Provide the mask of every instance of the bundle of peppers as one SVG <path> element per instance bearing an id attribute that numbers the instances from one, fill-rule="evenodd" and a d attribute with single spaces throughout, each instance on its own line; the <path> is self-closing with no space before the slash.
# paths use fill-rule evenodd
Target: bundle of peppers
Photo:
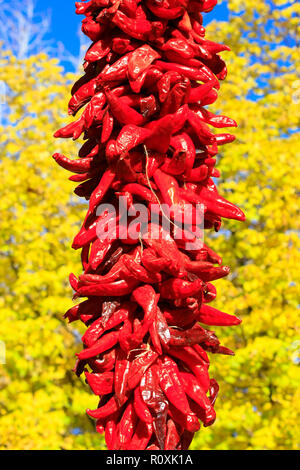
<path id="1" fill-rule="evenodd" d="M 226 132 L 216 134 L 211 128 L 236 127 L 235 121 L 225 116 L 212 114 L 205 106 L 217 100 L 220 83 L 226 76 L 226 66 L 219 53 L 229 48 L 206 39 L 201 13 L 211 11 L 218 0 L 90 0 L 76 3 L 76 12 L 84 16 L 82 31 L 93 41 L 85 56 L 84 74 L 73 86 L 68 113 L 74 116 L 83 108 L 80 118 L 56 132 L 55 137 L 77 139 L 82 135 L 85 141 L 76 160 L 57 153 L 53 157 L 59 165 L 73 173 L 69 180 L 79 183 L 74 192 L 90 202 L 82 227 L 73 242 L 73 248 L 81 251 L 83 274 L 78 277 L 70 274 L 70 283 L 75 292 L 74 298 L 87 298 L 69 310 L 65 316 L 70 322 L 81 321 L 88 327 L 82 339 L 84 346 L 77 359 L 75 371 L 78 376 L 84 373 L 86 382 L 99 398 L 98 408 L 86 412 L 96 420 L 96 430 L 105 436 L 107 447 L 112 450 L 187 450 L 199 425 L 210 426 L 215 420 L 214 404 L 218 393 L 218 383 L 209 377 L 209 353 L 234 354 L 221 344 L 215 334 L 204 326 L 223 326 L 240 324 L 240 319 L 207 305 L 216 298 L 216 289 L 211 282 L 228 274 L 229 270 L 215 252 L 202 242 L 191 250 L 186 248 L 186 239 L 177 222 L 185 208 L 190 207 L 191 227 L 195 224 L 193 209 L 200 203 L 204 209 L 204 228 L 219 231 L 222 218 L 245 220 L 243 212 L 219 194 L 213 179 L 221 176 L 215 166 L 219 146 L 232 142 L 235 136 Z M 143 227 L 129 218 L 125 223 L 118 208 L 121 196 L 128 209 L 134 211 L 137 203 L 146 205 L 149 217 Z M 172 206 L 169 216 L 171 231 L 167 232 L 162 223 L 163 205 Z M 97 229 L 113 221 L 118 229 L 99 238 Z M 99 206 L 108 202 L 116 208 L 116 212 L 99 211 Z M 151 210 L 159 205 L 156 222 L 150 219 Z"/>

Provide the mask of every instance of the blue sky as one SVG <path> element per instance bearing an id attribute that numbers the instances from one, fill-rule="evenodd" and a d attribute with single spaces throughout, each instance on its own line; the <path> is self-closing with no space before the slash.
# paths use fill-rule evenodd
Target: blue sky
<path id="1" fill-rule="evenodd" d="M 50 11 L 51 15 L 51 29 L 46 39 L 51 39 L 54 46 L 56 42 L 62 42 L 68 51 L 75 55 L 78 53 L 79 43 L 77 32 L 80 24 L 83 17 L 75 14 L 75 0 L 35 0 L 36 6 L 36 11 L 39 13 Z M 227 18 L 228 14 L 225 1 L 220 5 L 216 6 L 213 11 L 205 16 L 205 23 L 206 23 L 215 18 L 221 20 Z"/>

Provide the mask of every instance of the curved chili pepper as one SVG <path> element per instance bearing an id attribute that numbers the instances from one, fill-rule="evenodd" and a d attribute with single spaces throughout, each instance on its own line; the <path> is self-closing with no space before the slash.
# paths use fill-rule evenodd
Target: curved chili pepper
<path id="1" fill-rule="evenodd" d="M 158 358 L 158 354 L 151 350 L 147 350 L 141 354 L 135 359 L 132 361 L 130 369 L 128 379 L 128 386 L 129 390 L 135 389 L 141 380 L 145 373 L 156 360 Z"/>
<path id="2" fill-rule="evenodd" d="M 105 421 L 105 438 L 108 450 L 113 450 L 115 447 L 117 436 L 117 421 L 120 413 L 118 411 L 114 413 Z"/>
<path id="3" fill-rule="evenodd" d="M 80 360 L 87 359 L 94 357 L 110 349 L 117 344 L 119 337 L 119 332 L 111 332 L 102 337 L 97 341 L 90 347 L 77 354 L 77 355 Z"/>
<path id="4" fill-rule="evenodd" d="M 76 114 L 80 108 L 90 101 L 90 100 L 94 95 L 96 91 L 97 84 L 96 82 L 96 78 L 93 78 L 93 79 L 82 85 L 73 95 L 69 102 L 68 109 L 69 114 L 72 115 L 76 115 Z"/>
<path id="5" fill-rule="evenodd" d="M 198 279 L 192 282 L 187 281 L 180 279 L 173 278 L 163 282 L 159 287 L 159 290 L 162 298 L 171 299 L 178 299 L 182 298 L 191 297 L 198 294 L 202 292 L 204 287 L 204 284 L 202 280 Z"/>
<path id="6" fill-rule="evenodd" d="M 218 85 L 213 74 L 207 67 L 197 68 L 176 63 L 170 62 L 166 62 L 159 60 L 155 64 L 162 70 L 166 72 L 171 71 L 178 72 L 186 77 L 190 80 L 207 82 L 211 80 L 215 80 L 215 87 L 219 88 Z"/>
<path id="7" fill-rule="evenodd" d="M 126 446 L 126 450 L 144 450 L 147 446 L 151 438 L 153 430 L 153 426 L 152 423 L 145 423 L 144 421 L 140 420 L 137 425 L 136 430 L 131 440 Z"/>
<path id="8" fill-rule="evenodd" d="M 198 319 L 198 304 L 196 304 L 196 308 L 189 311 L 185 308 L 181 309 L 171 309 L 167 307 L 163 306 L 162 310 L 165 318 L 169 326 L 175 325 L 181 328 L 183 328 L 189 325 L 194 322 Z"/>
<path id="9" fill-rule="evenodd" d="M 92 243 L 92 244 L 89 257 L 89 266 L 90 266 L 92 270 L 96 270 L 100 264 L 101 264 L 109 250 L 111 249 L 113 240 L 109 239 L 102 240 L 98 238 Z"/>
<path id="10" fill-rule="evenodd" d="M 96 189 L 94 190 L 90 199 L 89 208 L 89 212 L 92 214 L 101 201 L 108 190 L 110 186 L 114 180 L 116 176 L 114 171 L 108 170 L 103 174 L 103 175 Z"/>
<path id="11" fill-rule="evenodd" d="M 94 394 L 99 396 L 106 395 L 112 393 L 113 389 L 114 377 L 114 373 L 112 372 L 107 372 L 100 374 L 90 373 L 86 371 L 85 370 L 85 375 L 86 379 L 92 390 Z"/>
<path id="12" fill-rule="evenodd" d="M 119 99 L 110 92 L 106 91 L 106 97 L 109 104 L 110 110 L 114 118 L 119 122 L 124 125 L 133 124 L 138 126 L 144 124 L 144 117 L 132 108 Z"/>
<path id="13" fill-rule="evenodd" d="M 134 288 L 140 283 L 135 279 L 131 279 L 129 280 L 120 280 L 115 282 L 99 284 L 83 286 L 78 289 L 78 295 L 83 297 L 90 296 L 108 296 L 106 295 L 115 296 L 120 296 L 127 295 L 131 293 L 133 288 Z"/>
<path id="14" fill-rule="evenodd" d="M 103 316 L 102 316 L 93 322 L 86 331 L 82 338 L 83 343 L 88 347 L 91 347 L 104 332 L 108 330 L 112 329 L 119 325 L 123 322 L 128 318 L 129 313 L 128 309 L 124 308 L 115 311 L 105 324 L 103 320 Z"/>
<path id="15" fill-rule="evenodd" d="M 79 137 L 82 133 L 84 129 L 85 123 L 85 121 L 83 117 L 82 117 L 76 121 L 69 124 L 57 131 L 54 135 L 55 138 L 71 138 L 74 140 L 78 139 Z"/>
<path id="16" fill-rule="evenodd" d="M 131 440 L 134 433 L 138 417 L 135 412 L 134 406 L 132 400 L 127 406 L 120 421 L 119 426 L 119 441 L 120 445 L 119 446 L 120 450 L 125 450 L 127 445 Z"/>
<path id="17" fill-rule="evenodd" d="M 143 422 L 148 423 L 152 423 L 153 419 L 153 418 L 147 406 L 142 399 L 141 392 L 140 394 L 140 390 L 137 386 L 134 391 L 134 408 L 137 415 Z"/>
<path id="18" fill-rule="evenodd" d="M 193 328 L 189 330 L 181 331 L 175 329 L 169 328 L 170 334 L 170 338 L 169 345 L 177 347 L 180 346 L 191 346 L 195 344 L 203 343 L 206 341 L 213 342 L 211 343 L 219 345 L 219 342 L 216 337 L 213 333 L 203 329 L 199 327 Z"/>
<path id="19" fill-rule="evenodd" d="M 171 403 L 179 410 L 186 415 L 191 413 L 191 412 L 185 393 L 183 392 L 182 385 L 178 376 L 178 370 L 175 362 L 166 356 L 165 355 L 162 359 L 161 365 L 159 369 L 159 382 L 162 389 Z"/>
<path id="20" fill-rule="evenodd" d="M 179 376 L 184 388 L 186 393 L 194 402 L 198 404 L 202 411 L 198 417 L 202 420 L 204 425 L 207 426 L 211 424 L 215 421 L 216 416 L 211 402 L 202 388 L 195 377 L 191 374 L 186 372 L 180 372 Z"/>
<path id="21" fill-rule="evenodd" d="M 232 315 L 229 315 L 214 308 L 207 305 L 203 304 L 200 309 L 198 319 L 202 323 L 207 325 L 222 326 L 228 326 L 239 325 L 242 320 Z"/>
<path id="22" fill-rule="evenodd" d="M 106 39 L 100 39 L 100 40 L 92 44 L 88 50 L 85 56 L 85 60 L 89 62 L 94 62 L 100 60 L 104 57 L 108 55 L 110 51 L 110 41 Z"/>
<path id="23" fill-rule="evenodd" d="M 87 409 L 87 414 L 91 417 L 97 419 L 101 419 L 106 418 L 112 415 L 118 411 L 119 407 L 115 397 L 111 397 L 107 403 L 99 408 L 95 410 L 93 410 Z"/>
<path id="24" fill-rule="evenodd" d="M 126 400 L 125 394 L 127 390 L 127 383 L 130 366 L 130 362 L 127 360 L 127 356 L 124 351 L 123 352 L 121 348 L 117 353 L 115 366 L 114 383 L 115 397 L 121 407 Z"/>
<path id="25" fill-rule="evenodd" d="M 161 388 L 159 384 L 159 375 L 158 366 L 154 365 L 146 372 L 143 378 L 140 385 L 141 394 L 144 401 L 152 411 L 154 415 L 153 426 L 154 430 L 160 449 L 164 449 L 165 443 L 166 428 L 167 416 L 169 408 L 168 401 Z"/>
<path id="26" fill-rule="evenodd" d="M 207 368 L 200 356 L 196 352 L 192 347 L 183 347 L 179 348 L 173 347 L 168 350 L 168 352 L 170 355 L 179 359 L 190 368 L 190 370 L 194 373 L 202 387 L 205 392 L 207 392 L 209 387 L 209 377 L 208 373 Z"/>
<path id="27" fill-rule="evenodd" d="M 111 350 L 100 355 L 100 358 L 96 359 L 92 358 L 88 360 L 88 363 L 92 369 L 94 373 L 102 373 L 110 371 L 113 369 L 115 363 L 115 359 L 116 355 L 115 350 Z"/>
<path id="28" fill-rule="evenodd" d="M 186 414 L 181 412 L 172 404 L 170 404 L 168 413 L 174 422 L 178 423 L 183 429 L 189 431 L 193 433 L 197 432 L 200 428 L 200 424 L 198 419 L 196 415 L 194 413 Z"/>

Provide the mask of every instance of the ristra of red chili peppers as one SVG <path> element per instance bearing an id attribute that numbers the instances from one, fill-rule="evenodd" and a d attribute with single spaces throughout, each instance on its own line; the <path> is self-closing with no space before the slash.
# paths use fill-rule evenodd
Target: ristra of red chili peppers
<path id="1" fill-rule="evenodd" d="M 201 422 L 205 427 L 213 424 L 215 417 L 214 405 L 219 387 L 215 380 L 209 377 L 209 353 L 234 354 L 229 349 L 222 346 L 213 332 L 203 327 L 237 325 L 241 320 L 207 305 L 216 298 L 216 289 L 211 282 L 229 274 L 229 269 L 212 249 L 202 243 L 195 249 L 186 249 L 185 238 L 176 225 L 183 212 L 189 207 L 191 228 L 195 223 L 195 204 L 202 204 L 204 209 L 204 228 L 219 230 L 224 217 L 244 221 L 243 212 L 219 194 L 213 179 L 220 176 L 215 159 L 220 146 L 233 141 L 235 137 L 227 132 L 217 133 L 214 129 L 236 127 L 236 122 L 225 116 L 215 115 L 204 107 L 217 99 L 220 83 L 227 75 L 226 66 L 219 53 L 229 48 L 206 39 L 201 14 L 213 9 L 217 0 L 91 0 L 76 3 L 76 12 L 84 16 L 82 31 L 93 41 L 83 61 L 85 73 L 73 86 L 68 113 L 74 116 L 82 109 L 79 119 L 56 132 L 55 137 L 78 139 L 82 135 L 85 141 L 76 160 L 60 154 L 53 155 L 56 162 L 65 169 L 73 173 L 69 180 L 79 183 L 74 192 L 89 201 L 87 215 L 79 232 L 74 238 L 73 249 L 81 249 L 83 272 L 78 278 L 72 274 L 69 281 L 75 292 L 74 298 L 82 297 L 87 299 L 71 308 L 65 316 L 70 322 L 81 321 L 88 327 L 82 339 L 84 347 L 78 355 L 75 371 L 79 377 L 83 372 L 92 392 L 99 397 L 98 408 L 86 411 L 96 422 L 97 432 L 104 433 L 108 449 L 184 450 L 188 448 Z M 147 208 L 144 226 L 123 220 L 119 207 L 120 197 L 129 211 L 139 202 Z M 174 206 L 168 215 L 172 232 L 167 233 L 161 223 L 163 203 L 167 207 Z M 99 238 L 97 228 L 116 223 L 116 231 L 108 229 L 107 237 Z M 101 203 L 110 203 L 117 209 L 114 214 L 98 211 Z M 150 220 L 151 209 L 157 215 L 157 222 Z"/>

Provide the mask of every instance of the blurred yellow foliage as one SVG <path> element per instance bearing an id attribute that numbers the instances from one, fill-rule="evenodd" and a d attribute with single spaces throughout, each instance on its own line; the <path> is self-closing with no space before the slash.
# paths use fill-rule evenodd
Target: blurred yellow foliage
<path id="1" fill-rule="evenodd" d="M 220 382 L 220 396 L 216 402 L 217 420 L 212 428 L 201 429 L 192 445 L 192 449 L 300 449 L 300 435 L 298 423 L 300 418 L 299 323 L 299 220 L 298 207 L 300 145 L 294 131 L 299 123 L 299 106 L 297 90 L 295 35 L 297 27 L 293 22 L 299 6 L 277 0 L 273 2 L 257 0 L 254 7 L 252 0 L 228 0 L 230 11 L 235 12 L 227 23 L 211 23 L 207 29 L 207 38 L 230 45 L 232 52 L 223 55 L 228 62 L 229 76 L 223 84 L 215 108 L 238 121 L 237 141 L 224 149 L 218 163 L 223 175 L 219 183 L 221 193 L 243 208 L 247 215 L 247 223 L 225 222 L 221 233 L 211 237 L 210 244 L 233 270 L 228 278 L 217 282 L 219 295 L 215 306 L 243 318 L 242 326 L 232 328 L 215 328 L 223 344 L 237 351 L 235 357 L 212 356 L 211 374 Z M 50 157 L 56 151 L 72 155 L 75 151 L 74 143 L 53 140 L 53 133 L 67 121 L 65 115 L 72 76 L 64 76 L 56 61 L 42 55 L 19 61 L 8 53 L 0 54 L 1 79 L 7 86 L 7 103 L 1 106 L 0 139 L 1 222 L 0 231 L 0 289 L 1 327 L 0 340 L 6 345 L 6 364 L 0 366 L 0 449 L 104 449 L 103 439 L 95 434 L 94 423 L 83 413 L 86 407 L 95 407 L 95 399 L 81 380 L 72 373 L 75 352 L 79 350 L 81 331 L 67 325 L 61 316 L 70 305 L 71 292 L 67 274 L 80 271 L 78 253 L 71 251 L 71 241 L 83 217 L 83 207 L 71 195 L 74 186 Z"/>

